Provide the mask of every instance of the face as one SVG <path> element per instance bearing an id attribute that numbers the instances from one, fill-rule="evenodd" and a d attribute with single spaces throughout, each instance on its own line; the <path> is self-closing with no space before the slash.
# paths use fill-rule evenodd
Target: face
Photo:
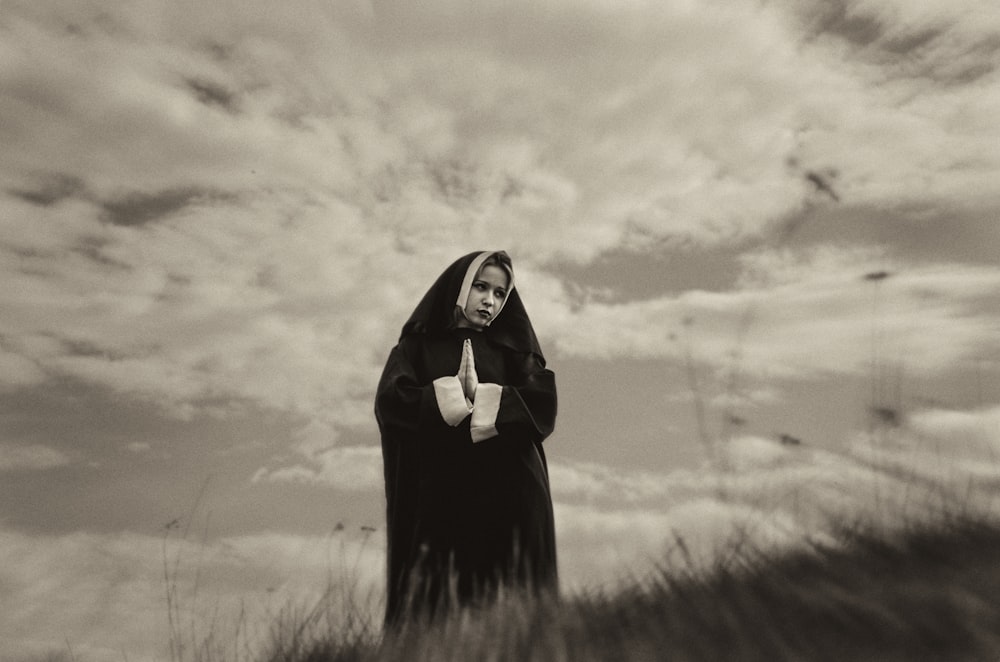
<path id="1" fill-rule="evenodd" d="M 464 318 L 459 320 L 459 326 L 483 329 L 497 313 L 508 293 L 509 281 L 506 270 L 494 265 L 486 265 L 473 280 L 469 295 L 464 310 L 465 314 Z"/>

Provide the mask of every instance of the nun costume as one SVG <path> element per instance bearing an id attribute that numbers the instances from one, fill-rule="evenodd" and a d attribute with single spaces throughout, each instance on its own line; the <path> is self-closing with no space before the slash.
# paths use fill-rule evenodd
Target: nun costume
<path id="1" fill-rule="evenodd" d="M 375 412 L 381 436 L 387 505 L 387 584 L 386 624 L 392 626 L 413 618 L 435 618 L 453 608 L 489 604 L 503 591 L 555 595 L 557 584 L 554 523 L 543 441 L 554 429 L 557 404 L 554 374 L 547 369 L 536 335 L 515 287 L 510 259 L 501 251 L 470 253 L 451 264 L 426 293 L 402 329 L 397 345 L 391 351 L 377 389 Z"/>

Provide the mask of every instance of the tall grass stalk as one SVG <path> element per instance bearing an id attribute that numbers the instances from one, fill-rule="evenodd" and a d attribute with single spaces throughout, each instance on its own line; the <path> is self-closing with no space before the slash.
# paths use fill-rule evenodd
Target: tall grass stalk
<path id="1" fill-rule="evenodd" d="M 933 523 L 914 524 L 891 532 L 882 527 L 843 520 L 827 542 L 806 543 L 781 555 L 755 546 L 748 536 L 708 570 L 689 565 L 662 565 L 645 579 L 632 581 L 611 592 L 584 593 L 560 602 L 533 600 L 523 596 L 509 596 L 488 610 L 456 612 L 424 628 L 410 627 L 376 640 L 335 633 L 292 656 L 266 658 L 277 662 L 380 662 L 427 661 L 543 662 L 728 660 L 733 662 L 816 661 L 949 661 L 999 659 L 1000 647 L 1000 567 L 996 564 L 1000 540 L 1000 526 L 956 515 Z"/>
<path id="2" fill-rule="evenodd" d="M 371 647 L 380 637 L 382 596 L 372 588 L 363 588 L 359 582 L 361 561 L 375 529 L 368 526 L 361 527 L 362 538 L 353 556 L 349 555 L 341 524 L 330 534 L 330 543 L 340 538 L 338 563 L 329 554 L 325 588 L 320 582 L 318 595 L 307 594 L 288 599 L 275 610 L 268 604 L 248 603 L 246 598 L 240 600 L 235 619 L 220 600 L 205 594 L 203 570 L 207 536 L 208 518 L 197 551 L 193 553 L 188 540 L 203 494 L 199 494 L 196 504 L 184 523 L 179 519 L 168 524 L 164 530 L 162 556 L 168 626 L 170 662 L 287 662 L 328 659 L 335 646 L 338 651 Z"/>

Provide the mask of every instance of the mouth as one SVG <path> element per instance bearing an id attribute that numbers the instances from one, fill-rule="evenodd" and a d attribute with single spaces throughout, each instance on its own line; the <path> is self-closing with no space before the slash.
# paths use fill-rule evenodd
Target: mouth
<path id="1" fill-rule="evenodd" d="M 492 316 L 491 312 L 481 309 L 477 310 L 477 314 L 485 320 L 489 320 Z"/>

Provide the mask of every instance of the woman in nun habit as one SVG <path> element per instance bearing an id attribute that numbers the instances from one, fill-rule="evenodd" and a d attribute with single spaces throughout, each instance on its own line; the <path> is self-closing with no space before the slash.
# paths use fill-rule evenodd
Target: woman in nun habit
<path id="1" fill-rule="evenodd" d="M 555 594 L 557 587 L 554 523 L 543 441 L 554 429 L 557 405 L 554 374 L 548 369 L 530 321 L 516 289 L 510 257 L 501 251 L 470 253 L 451 264 L 426 293 L 402 329 L 397 346 L 393 347 L 378 385 L 375 412 L 381 434 L 387 502 L 388 566 L 386 624 L 397 625 L 408 619 L 441 616 L 448 608 L 481 605 L 495 599 L 501 591 L 527 591 L 536 595 Z"/>

